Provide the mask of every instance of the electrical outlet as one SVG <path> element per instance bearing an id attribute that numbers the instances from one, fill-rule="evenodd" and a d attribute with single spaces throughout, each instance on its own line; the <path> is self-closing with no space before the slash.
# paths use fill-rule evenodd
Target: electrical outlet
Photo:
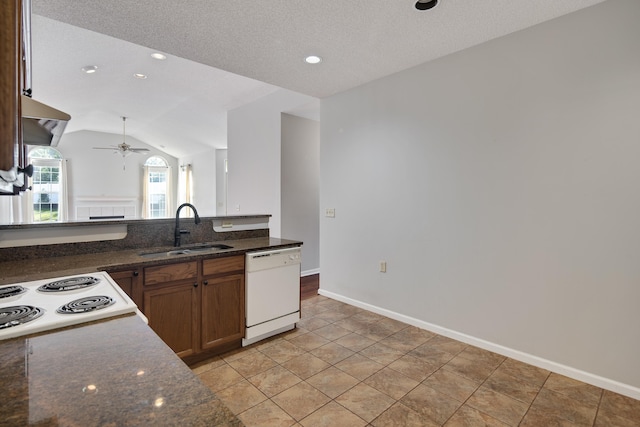
<path id="1" fill-rule="evenodd" d="M 387 269 L 387 265 L 386 261 L 380 261 L 379 266 L 379 271 L 383 273 L 386 273 Z"/>
<path id="2" fill-rule="evenodd" d="M 335 218 L 335 208 L 327 208 L 325 212 L 325 216 L 331 218 Z"/>

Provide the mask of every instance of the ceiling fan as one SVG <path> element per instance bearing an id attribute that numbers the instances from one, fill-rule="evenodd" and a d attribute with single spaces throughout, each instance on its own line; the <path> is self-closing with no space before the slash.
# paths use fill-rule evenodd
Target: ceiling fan
<path id="1" fill-rule="evenodd" d="M 108 147 L 92 147 L 95 149 L 112 150 L 114 154 L 118 153 L 123 157 L 123 161 L 128 156 L 133 153 L 141 154 L 151 151 L 146 148 L 138 148 L 132 147 L 126 143 L 126 121 L 127 117 L 122 116 L 123 122 L 123 138 L 122 143 Z M 123 163 L 123 171 L 125 168 L 125 164 Z"/>

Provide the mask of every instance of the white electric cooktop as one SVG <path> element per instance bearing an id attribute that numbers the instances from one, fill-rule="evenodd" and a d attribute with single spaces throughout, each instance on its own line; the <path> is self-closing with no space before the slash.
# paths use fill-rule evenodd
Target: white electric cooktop
<path id="1" fill-rule="evenodd" d="M 136 305 L 106 272 L 93 272 L 86 274 L 60 277 L 0 286 L 0 340 L 52 330 L 64 327 L 131 313 L 137 313 L 144 319 Z"/>

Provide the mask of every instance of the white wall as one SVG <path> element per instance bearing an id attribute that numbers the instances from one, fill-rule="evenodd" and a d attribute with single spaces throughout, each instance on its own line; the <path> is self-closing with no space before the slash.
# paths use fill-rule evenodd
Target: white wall
<path id="1" fill-rule="evenodd" d="M 191 164 L 192 168 L 192 197 L 191 202 L 196 208 L 200 216 L 216 216 L 216 150 L 212 148 L 213 149 L 181 158 L 179 160 L 179 165 L 186 165 Z M 183 185 L 181 180 L 178 185 Z"/>
<path id="2" fill-rule="evenodd" d="M 281 89 L 256 101 L 228 112 L 228 187 L 227 210 L 229 215 L 262 214 L 271 214 L 270 224 L 270 236 L 280 237 L 281 229 L 280 199 L 281 195 L 280 183 L 281 123 L 281 113 L 312 102 L 315 98 L 283 89 Z"/>
<path id="3" fill-rule="evenodd" d="M 620 0 L 607 2 L 388 77 L 321 101 L 321 209 L 336 208 L 336 218 L 321 218 L 321 248 L 322 290 L 478 339 L 526 355 L 528 361 L 568 367 L 577 377 L 614 388 L 623 383 L 620 391 L 640 399 L 640 190 L 640 1 Z M 388 273 L 378 273 L 379 260 L 388 261 Z"/>
<path id="4" fill-rule="evenodd" d="M 282 237 L 297 240 L 303 241 L 302 252 L 302 274 L 314 274 L 319 272 L 319 154 L 320 138 L 318 121 L 298 117 L 288 114 L 282 114 L 281 185 L 281 220 Z"/>
<path id="5" fill-rule="evenodd" d="M 149 154 L 132 154 L 125 158 L 124 164 L 122 156 L 109 150 L 97 150 L 92 147 L 106 147 L 122 143 L 122 135 L 88 131 L 79 131 L 66 134 L 62 137 L 57 148 L 67 160 L 69 184 L 68 188 L 70 200 L 69 213 L 70 219 L 74 219 L 75 208 L 74 201 L 78 198 L 94 198 L 98 197 L 110 199 L 125 198 L 138 198 L 137 215 L 141 215 L 143 164 L 150 156 L 157 155 L 165 159 L 173 169 L 174 191 L 177 187 L 177 159 L 134 138 L 127 137 L 127 143 L 135 147 L 149 148 Z"/>

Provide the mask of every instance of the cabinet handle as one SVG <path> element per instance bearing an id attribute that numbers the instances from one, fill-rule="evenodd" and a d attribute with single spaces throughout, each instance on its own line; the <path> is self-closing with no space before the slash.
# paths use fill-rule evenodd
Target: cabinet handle
<path id="1" fill-rule="evenodd" d="M 193 287 L 196 288 L 198 287 L 198 283 L 197 282 L 193 284 Z"/>
<path id="2" fill-rule="evenodd" d="M 133 274 L 134 277 L 138 277 L 139 276 L 139 272 L 138 271 L 134 271 Z"/>
<path id="3" fill-rule="evenodd" d="M 204 283 L 204 285 L 208 285 L 208 281 L 206 280 L 202 283 Z"/>

